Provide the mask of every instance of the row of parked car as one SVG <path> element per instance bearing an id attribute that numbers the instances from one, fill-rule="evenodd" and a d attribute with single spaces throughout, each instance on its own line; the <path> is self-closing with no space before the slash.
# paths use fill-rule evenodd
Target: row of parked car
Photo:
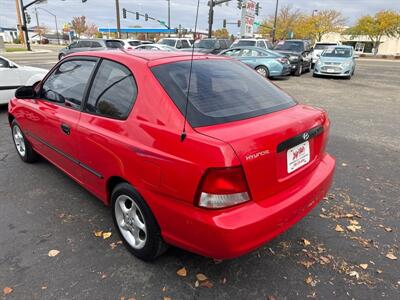
<path id="1" fill-rule="evenodd" d="M 316 43 L 315 49 L 309 40 L 283 40 L 274 45 L 270 41 L 263 39 L 238 39 L 232 43 L 227 39 L 208 38 L 195 41 L 191 39 L 183 38 L 163 38 L 157 42 L 123 39 L 111 39 L 81 40 L 73 43 L 60 51 L 59 58 L 62 58 L 69 53 L 102 49 L 108 49 L 123 48 L 129 50 L 133 49 L 171 51 L 194 51 L 199 53 L 212 54 L 235 57 L 253 68 L 260 74 L 268 78 L 289 75 L 301 76 L 304 72 L 309 72 L 317 63 L 317 67 L 314 71 L 314 75 L 319 76 L 326 75 L 341 76 L 349 78 L 354 74 L 355 67 L 354 56 L 352 47 L 341 46 L 336 43 Z M 339 50 L 328 53 L 324 50 L 333 46 L 340 46 Z"/>

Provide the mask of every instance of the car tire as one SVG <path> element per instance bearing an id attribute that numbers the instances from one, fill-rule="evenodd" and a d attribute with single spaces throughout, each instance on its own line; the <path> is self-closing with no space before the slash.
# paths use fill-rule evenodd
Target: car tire
<path id="1" fill-rule="evenodd" d="M 14 119 L 11 124 L 12 137 L 14 142 L 14 145 L 20 158 L 25 162 L 30 163 L 32 163 L 36 161 L 38 157 L 37 153 L 34 151 L 30 143 L 26 138 L 24 134 L 16 120 Z"/>
<path id="2" fill-rule="evenodd" d="M 254 69 L 258 72 L 257 73 L 266 78 L 270 77 L 269 76 L 269 71 L 267 67 L 263 66 L 259 66 Z"/>
<path id="3" fill-rule="evenodd" d="M 301 75 L 303 72 L 303 66 L 302 62 L 300 62 L 294 74 L 296 76 L 301 76 Z"/>
<path id="4" fill-rule="evenodd" d="M 114 189 L 111 194 L 112 208 L 112 214 L 114 223 L 125 246 L 135 256 L 145 261 L 152 261 L 166 251 L 167 247 L 161 236 L 161 232 L 158 224 L 152 212 L 139 193 L 128 183 L 119 183 Z"/>

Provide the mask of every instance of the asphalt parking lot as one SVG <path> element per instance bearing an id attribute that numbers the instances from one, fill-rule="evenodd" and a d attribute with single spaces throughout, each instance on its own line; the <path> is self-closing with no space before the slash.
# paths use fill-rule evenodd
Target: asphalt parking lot
<path id="1" fill-rule="evenodd" d="M 25 164 L 19 159 L 12 143 L 5 106 L 0 109 L 0 297 L 7 299 L 175 299 L 304 299 L 308 298 L 327 299 L 400 299 L 400 251 L 399 247 L 400 189 L 400 62 L 358 60 L 355 76 L 350 80 L 314 78 L 310 74 L 273 81 L 301 102 L 325 108 L 330 116 L 332 125 L 328 151 L 338 159 L 334 182 L 329 195 L 310 214 L 288 231 L 256 251 L 234 260 L 215 261 L 172 247 L 154 263 L 145 263 L 130 255 L 118 241 L 109 209 L 60 171 L 43 159 L 34 164 Z M 50 66 L 51 57 L 40 55 L 41 61 L 20 55 L 15 61 Z M 96 237 L 94 231 L 102 230 L 113 233 L 108 239 Z M 200 272 L 208 278 L 207 284 L 196 284 L 196 276 Z M 178 276 L 176 271 L 184 267 L 187 271 L 187 277 Z M 4 296 L 2 291 L 4 287 L 12 287 L 12 292 Z M 54 257 L 48 257 L 49 250 L 61 251 Z"/>

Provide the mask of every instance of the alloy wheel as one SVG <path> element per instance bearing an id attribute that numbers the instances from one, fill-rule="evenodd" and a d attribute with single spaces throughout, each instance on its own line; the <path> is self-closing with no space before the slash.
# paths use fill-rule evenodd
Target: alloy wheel
<path id="1" fill-rule="evenodd" d="M 120 231 L 123 236 L 128 244 L 135 249 L 141 249 L 145 246 L 147 238 L 147 231 L 146 224 L 144 220 L 142 211 L 136 203 L 132 198 L 126 195 L 120 195 L 116 200 L 114 208 L 115 218 Z"/>
<path id="2" fill-rule="evenodd" d="M 19 154 L 23 157 L 25 156 L 26 152 L 26 147 L 24 137 L 19 127 L 18 126 L 14 126 L 13 129 L 13 137 L 16 148 Z"/>

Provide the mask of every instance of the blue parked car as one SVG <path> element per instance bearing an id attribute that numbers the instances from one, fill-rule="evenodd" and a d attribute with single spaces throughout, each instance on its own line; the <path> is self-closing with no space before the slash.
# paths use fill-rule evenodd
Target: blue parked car
<path id="1" fill-rule="evenodd" d="M 316 62 L 313 74 L 315 76 L 335 76 L 344 77 L 351 80 L 352 75 L 354 75 L 356 65 L 354 51 L 352 46 L 342 46 L 333 46 L 326 49 L 320 56 L 318 61 Z"/>
<path id="2" fill-rule="evenodd" d="M 236 47 L 228 49 L 219 53 L 218 55 L 226 56 L 230 56 L 235 58 L 250 66 L 256 70 L 259 74 L 267 78 L 281 76 L 290 75 L 291 70 L 289 61 L 287 57 L 276 52 L 257 47 L 249 46 L 245 46 L 241 47 Z"/>

